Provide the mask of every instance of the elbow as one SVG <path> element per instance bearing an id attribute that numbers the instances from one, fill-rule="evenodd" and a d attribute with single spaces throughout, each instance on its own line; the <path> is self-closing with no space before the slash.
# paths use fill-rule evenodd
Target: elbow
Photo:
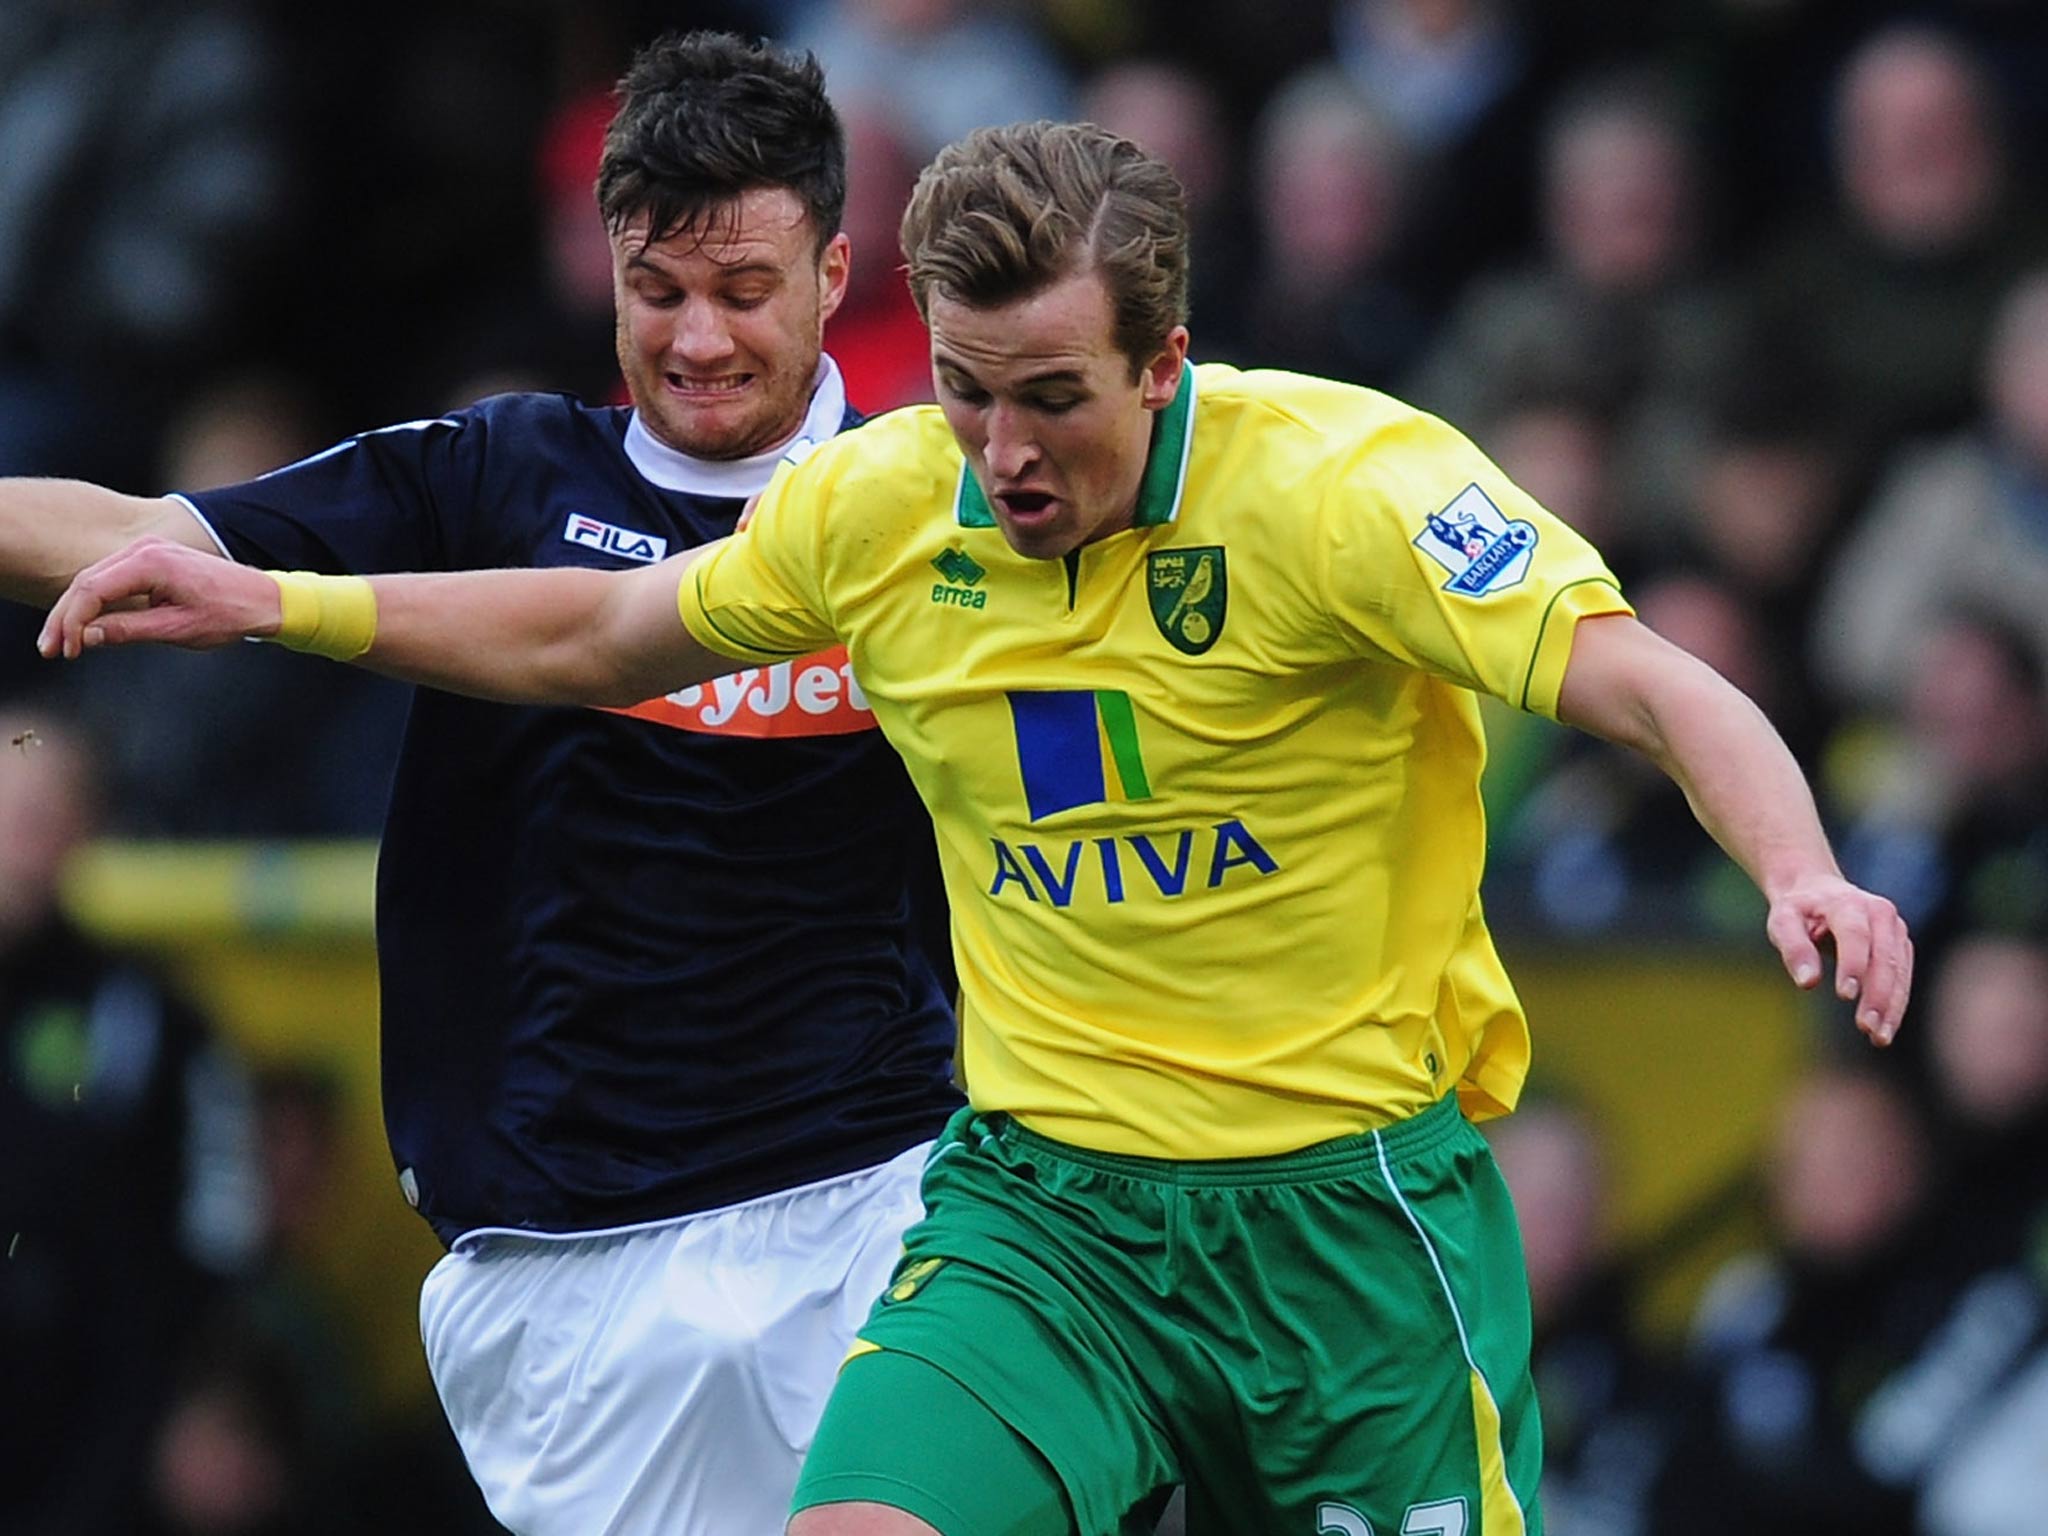
<path id="1" fill-rule="evenodd" d="M 675 686 L 674 679 L 656 667 L 643 648 L 635 644 L 631 634 L 618 627 L 599 626 L 594 644 L 586 635 L 580 645 L 573 637 L 568 643 L 573 653 L 567 663 L 578 668 L 578 702 L 613 709 L 626 709 L 663 696 Z"/>
<path id="2" fill-rule="evenodd" d="M 630 708 L 658 694 L 660 689 L 650 689 L 611 653 L 571 639 L 558 644 L 548 663 L 540 669 L 529 702 L 614 709 Z"/>
<path id="3" fill-rule="evenodd" d="M 1567 722 L 1576 725 L 1616 747 L 1637 753 L 1668 773 L 1673 767 L 1668 734 L 1655 703 L 1647 699 L 1636 699 L 1593 720 Z"/>
<path id="4" fill-rule="evenodd" d="M 1637 621 L 1602 618 L 1580 626 L 1559 699 L 1559 716 L 1563 721 L 1644 756 L 1668 771 L 1674 766 L 1674 739 L 1685 732 L 1690 720 L 1723 716 L 1730 698 L 1743 696 L 1700 659 L 1662 639 Z"/>
<path id="5" fill-rule="evenodd" d="M 620 673 L 614 673 L 604 678 L 591 692 L 585 702 L 607 709 L 628 709 L 662 695 L 665 690 L 658 686 L 649 685 Z"/>
<path id="6" fill-rule="evenodd" d="M 1618 747 L 1629 749 L 1662 763 L 1667 743 L 1661 711 L 1665 704 L 1654 689 L 1601 690 L 1598 694 L 1572 692 L 1560 701 L 1559 719 L 1565 724 L 1584 731 Z"/>
<path id="7" fill-rule="evenodd" d="M 639 572 L 610 581 L 605 589 L 605 599 L 582 634 L 565 637 L 567 645 L 580 645 L 590 672 L 591 703 L 608 708 L 629 708 L 663 696 L 694 678 L 677 675 L 688 670 L 673 641 L 682 631 L 676 608 L 672 580 L 662 578 L 660 567 L 649 568 L 644 580 Z"/>

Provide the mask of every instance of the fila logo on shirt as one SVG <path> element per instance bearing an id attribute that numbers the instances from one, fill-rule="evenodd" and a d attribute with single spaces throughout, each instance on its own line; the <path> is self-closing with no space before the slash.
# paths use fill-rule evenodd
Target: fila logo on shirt
<path id="1" fill-rule="evenodd" d="M 1443 590 L 1476 599 L 1519 584 L 1529 571 L 1539 534 L 1533 523 L 1508 519 L 1478 485 L 1469 485 L 1440 512 L 1430 514 L 1412 543 L 1450 573 Z"/>
<path id="2" fill-rule="evenodd" d="M 994 864 L 989 896 L 1011 895 L 1065 909 L 1081 894 L 1113 905 L 1152 893 L 1167 899 L 1222 887 L 1236 870 L 1255 871 L 1260 878 L 1278 872 L 1278 863 L 1240 818 L 1199 827 L 1167 828 L 1061 840 L 1007 842 L 992 838 Z M 1028 811 L 1034 823 L 1074 809 L 1148 801 L 1153 797 L 1130 697 L 1120 690 L 1012 692 L 1008 693 Z"/>
<path id="3" fill-rule="evenodd" d="M 594 549 L 606 554 L 643 563 L 655 563 L 665 558 L 667 546 L 665 538 L 603 522 L 584 514 L 570 513 L 562 536 L 564 541 Z"/>

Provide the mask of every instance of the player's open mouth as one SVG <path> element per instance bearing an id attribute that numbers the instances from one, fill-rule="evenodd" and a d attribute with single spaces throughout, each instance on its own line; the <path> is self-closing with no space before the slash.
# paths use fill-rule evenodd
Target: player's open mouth
<path id="1" fill-rule="evenodd" d="M 671 391 L 695 398 L 712 398 L 733 395 L 741 392 L 753 381 L 753 375 L 749 373 L 703 378 L 686 377 L 675 373 L 665 373 L 664 380 Z"/>
<path id="2" fill-rule="evenodd" d="M 1057 503 L 1057 499 L 1049 493 L 1037 491 L 998 492 L 996 500 L 1014 517 L 1023 520 L 1038 520 L 1051 511 Z"/>

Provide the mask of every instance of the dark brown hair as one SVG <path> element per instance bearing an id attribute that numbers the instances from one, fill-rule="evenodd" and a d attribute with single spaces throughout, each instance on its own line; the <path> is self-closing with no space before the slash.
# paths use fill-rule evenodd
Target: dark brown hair
<path id="1" fill-rule="evenodd" d="M 819 250 L 839 231 L 846 193 L 845 144 L 841 121 L 825 93 L 822 69 L 812 55 L 793 56 L 720 32 L 665 35 L 636 55 L 618 89 L 621 104 L 606 133 L 595 192 L 607 229 L 615 234 L 639 214 L 647 215 L 651 242 L 684 230 L 699 230 L 749 189 L 787 188 L 801 200 L 813 225 Z"/>

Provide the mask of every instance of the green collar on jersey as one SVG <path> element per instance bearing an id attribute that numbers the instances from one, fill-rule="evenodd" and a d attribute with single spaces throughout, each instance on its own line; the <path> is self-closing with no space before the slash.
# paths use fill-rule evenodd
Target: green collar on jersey
<path id="1" fill-rule="evenodd" d="M 1143 527 L 1175 522 L 1182 499 L 1192 434 L 1196 388 L 1194 363 L 1185 360 L 1180 383 L 1173 400 L 1157 414 L 1132 525 Z M 979 484 L 963 460 L 955 502 L 956 523 L 961 527 L 984 528 L 996 526 L 995 516 Z"/>

